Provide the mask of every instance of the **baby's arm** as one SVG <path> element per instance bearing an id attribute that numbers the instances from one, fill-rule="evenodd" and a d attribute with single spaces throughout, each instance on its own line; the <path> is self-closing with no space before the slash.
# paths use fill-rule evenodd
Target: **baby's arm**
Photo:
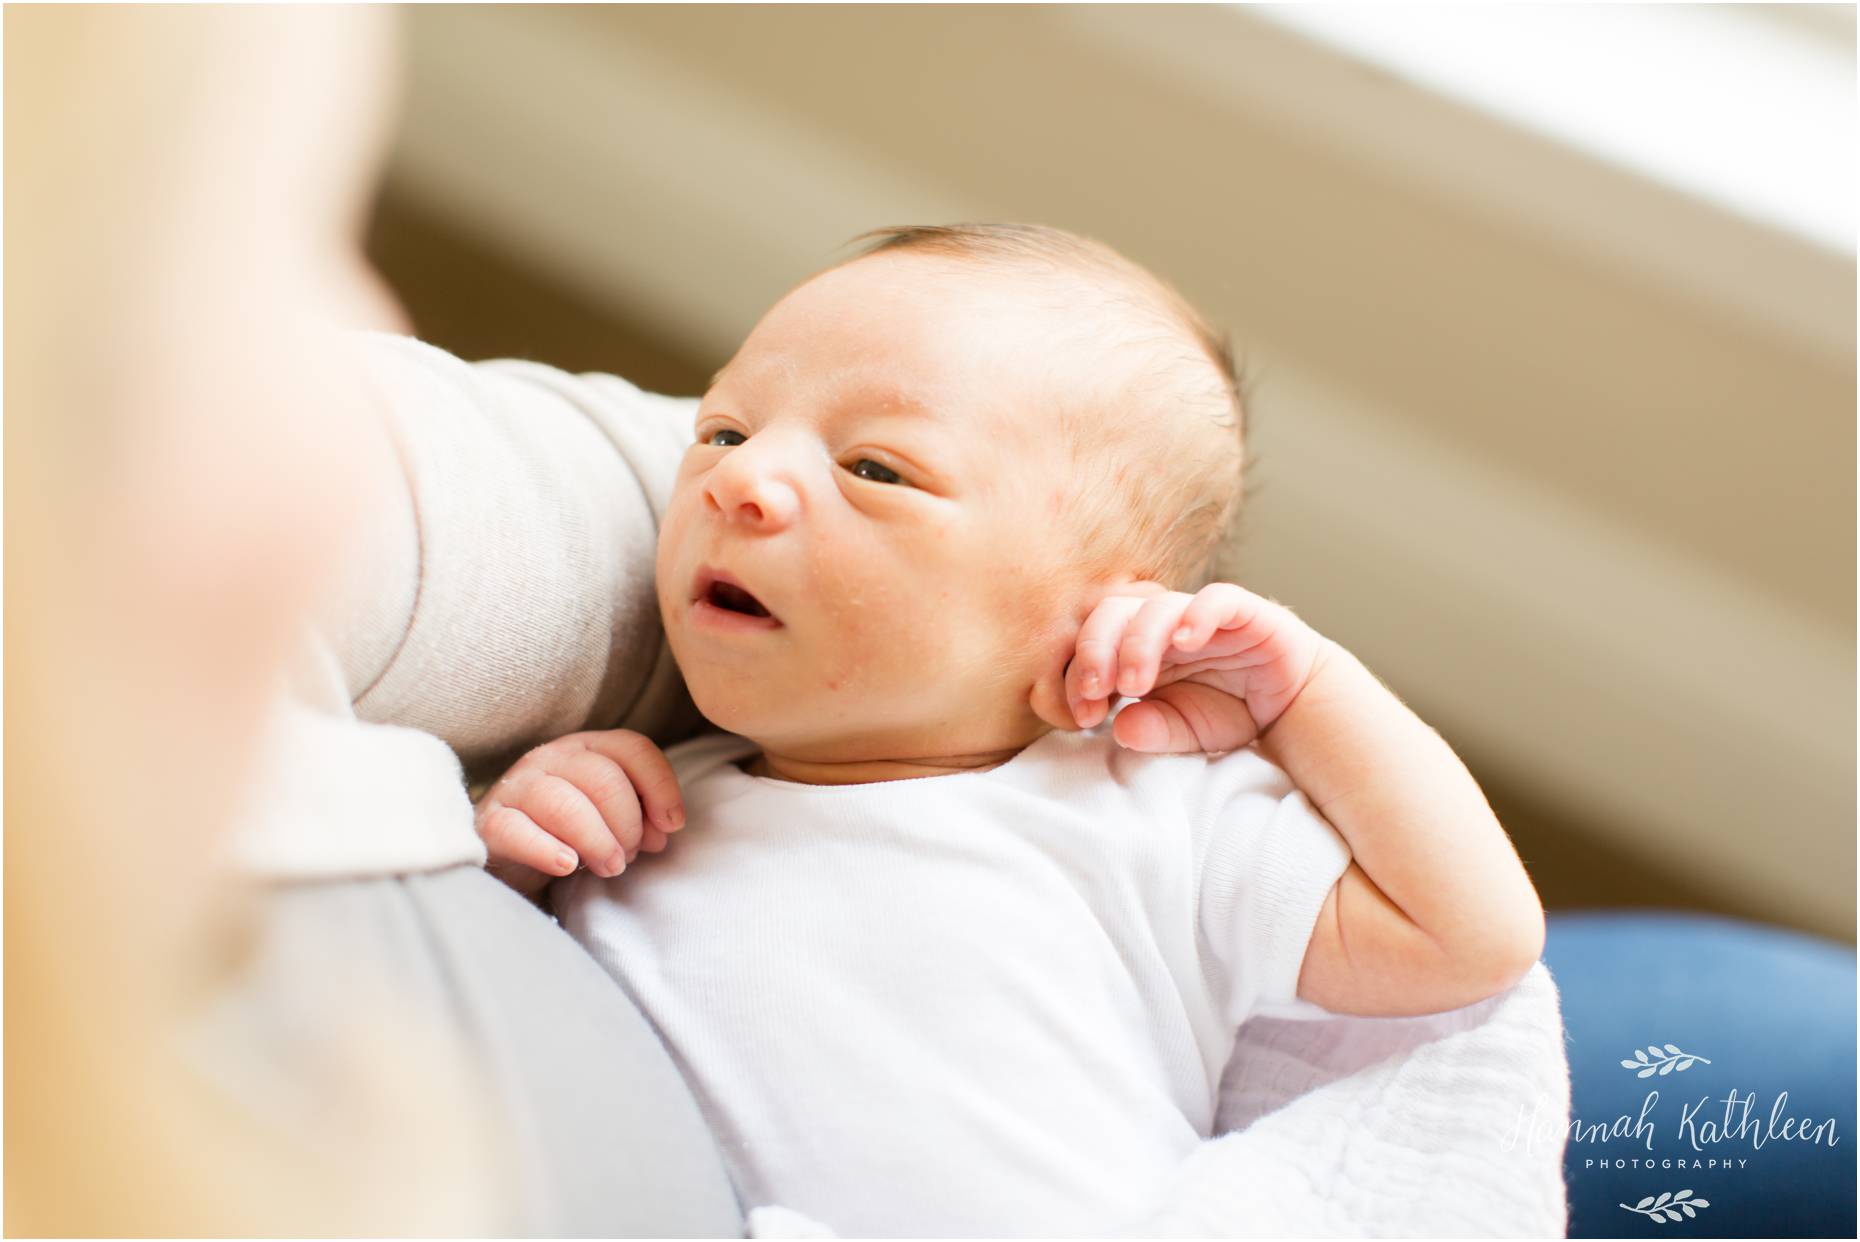
<path id="1" fill-rule="evenodd" d="M 519 891 L 532 896 L 553 878 L 568 875 L 584 863 L 595 875 L 616 876 L 641 852 L 656 853 L 664 849 L 670 834 L 683 827 L 684 815 L 675 775 L 658 747 L 642 735 L 625 729 L 574 733 L 531 750 L 486 792 L 477 805 L 476 825 L 490 858 L 489 870 Z"/>
<path id="2" fill-rule="evenodd" d="M 1326 640 L 1324 657 L 1290 708 L 1259 738 L 1260 751 L 1284 769 L 1350 845 L 1354 860 L 1324 901 L 1300 977 L 1299 996 L 1332 1011 L 1397 1016 L 1457 1008 L 1495 994 L 1516 982 L 1541 955 L 1545 919 L 1540 900 L 1517 854 L 1469 772 L 1443 739 L 1396 698 L 1349 652 Z"/>
<path id="3" fill-rule="evenodd" d="M 1067 686 L 1081 726 L 1102 721 L 1112 691 L 1147 697 L 1123 710 L 1112 728 L 1122 744 L 1144 751 L 1226 751 L 1257 741 L 1260 752 L 1284 769 L 1347 843 L 1354 858 L 1324 903 L 1303 963 L 1297 996 L 1333 1012 L 1379 1016 L 1413 1015 L 1457 1008 L 1495 994 L 1519 980 L 1541 953 L 1544 931 L 1542 905 L 1515 851 L 1472 777 L 1451 749 L 1350 654 L 1278 605 L 1230 584 L 1214 584 L 1193 597 L 1180 593 L 1106 599 L 1082 628 Z"/>

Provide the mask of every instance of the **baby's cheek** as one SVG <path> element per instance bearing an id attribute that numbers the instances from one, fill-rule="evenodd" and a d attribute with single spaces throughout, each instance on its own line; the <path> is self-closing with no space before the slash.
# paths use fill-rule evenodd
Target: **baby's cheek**
<path id="1" fill-rule="evenodd" d="M 688 450 L 676 476 L 660 528 L 659 547 L 662 555 L 668 548 L 681 546 L 693 514 L 702 504 L 702 472 Z"/>
<path id="2" fill-rule="evenodd" d="M 951 626 L 948 610 L 952 592 L 920 584 L 868 579 L 840 584 L 820 670 L 822 687 L 829 691 L 861 690 L 885 694 L 920 693 L 923 688 L 946 676 L 959 627 Z"/>

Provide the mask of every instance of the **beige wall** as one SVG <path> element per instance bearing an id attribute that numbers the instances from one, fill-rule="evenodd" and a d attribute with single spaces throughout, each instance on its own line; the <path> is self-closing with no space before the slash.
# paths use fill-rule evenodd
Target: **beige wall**
<path id="1" fill-rule="evenodd" d="M 721 362 L 762 309 L 860 229 L 903 221 L 1029 217 L 1096 234 L 1168 276 L 1231 331 L 1256 376 L 1251 504 L 1236 571 L 1354 648 L 1473 761 L 1553 898 L 1706 905 L 1853 937 L 1854 261 L 1638 179 L 1372 72 L 1243 12 L 1205 8 L 690 7 L 413 9 L 407 116 L 375 249 L 433 337 L 465 352 L 516 352 L 677 388 Z"/>

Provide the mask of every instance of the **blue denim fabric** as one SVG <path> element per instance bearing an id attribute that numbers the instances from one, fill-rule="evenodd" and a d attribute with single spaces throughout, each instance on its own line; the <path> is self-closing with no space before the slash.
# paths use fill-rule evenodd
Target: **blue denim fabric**
<path id="1" fill-rule="evenodd" d="M 1856 958 L 1850 947 L 1779 929 L 1715 916 L 1642 911 L 1559 913 L 1550 918 L 1544 959 L 1560 988 L 1571 1068 L 1574 1126 L 1566 1152 L 1571 1237 L 1854 1237 L 1856 1233 Z M 1710 1204 L 1690 1217 L 1657 1221 L 1630 1210 L 1647 1198 L 1684 1191 Z M 1655 1053 L 1673 1068 L 1645 1076 L 1620 1062 Z M 1809 1121 L 1811 1139 L 1781 1137 L 1782 1124 L 1790 1118 Z M 1604 1138 L 1584 1126 L 1609 1126 L 1625 1116 L 1621 1134 Z M 1690 1064 L 1666 1050 L 1667 1044 L 1696 1057 Z M 1725 1100 L 1736 1097 L 1727 1127 Z M 1730 1132 L 1714 1136 L 1706 1122 Z"/>

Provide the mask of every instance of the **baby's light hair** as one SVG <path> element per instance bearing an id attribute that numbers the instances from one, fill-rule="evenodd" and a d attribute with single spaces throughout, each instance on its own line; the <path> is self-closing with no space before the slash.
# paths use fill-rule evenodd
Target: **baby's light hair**
<path id="1" fill-rule="evenodd" d="M 851 243 L 862 247 L 848 262 L 889 251 L 927 254 L 1064 279 L 1062 310 L 1085 317 L 1078 341 L 1127 362 L 1120 383 L 1075 399 L 1055 411 L 1066 432 L 1082 484 L 1075 498 L 1081 555 L 1103 572 L 1125 571 L 1191 592 L 1209 579 L 1221 541 L 1241 507 L 1245 408 L 1230 345 L 1175 288 L 1101 242 L 1049 226 L 1016 223 L 890 226 L 859 234 Z"/>

